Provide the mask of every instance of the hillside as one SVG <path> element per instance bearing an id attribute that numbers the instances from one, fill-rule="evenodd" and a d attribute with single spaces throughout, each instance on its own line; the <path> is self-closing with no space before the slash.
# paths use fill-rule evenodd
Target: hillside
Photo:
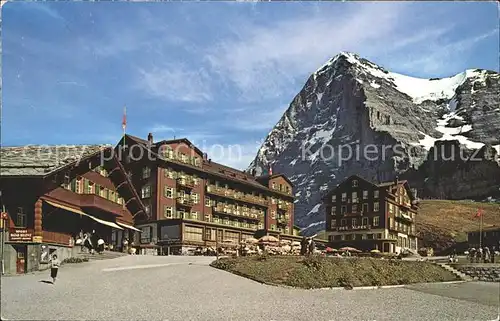
<path id="1" fill-rule="evenodd" d="M 417 227 L 419 239 L 419 247 L 432 247 L 438 252 L 451 246 L 457 242 L 461 242 L 466 241 L 467 237 L 466 232 L 479 229 L 479 218 L 473 218 L 477 213 L 479 207 L 483 210 L 483 227 L 500 226 L 500 204 L 490 203 L 481 203 L 469 201 L 429 200 L 421 200 L 417 220 Z M 317 234 L 319 238 L 327 239 L 323 230 Z"/>

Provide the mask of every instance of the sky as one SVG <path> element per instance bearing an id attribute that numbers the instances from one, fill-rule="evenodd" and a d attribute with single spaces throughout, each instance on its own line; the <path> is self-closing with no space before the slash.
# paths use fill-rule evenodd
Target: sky
<path id="1" fill-rule="evenodd" d="M 425 78 L 451 76 L 471 67 L 499 71 L 499 10 L 496 2 L 256 2 L 8 2 L 2 6 L 2 117 L 1 140 L 3 146 L 35 144 L 116 144 L 121 138 L 123 108 L 127 108 L 127 133 L 144 138 L 152 131 L 155 140 L 186 137 L 215 160 L 244 170 L 253 159 L 259 147 L 311 74 L 329 59 L 341 51 L 354 52 L 394 72 Z"/>

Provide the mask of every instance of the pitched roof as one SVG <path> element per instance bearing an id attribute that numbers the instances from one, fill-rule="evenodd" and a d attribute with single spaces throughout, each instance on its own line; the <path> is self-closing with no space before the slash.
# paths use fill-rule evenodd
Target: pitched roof
<path id="1" fill-rule="evenodd" d="M 105 149 L 111 147 L 111 145 L 26 145 L 28 146 L 5 147 L 0 148 L 0 176 L 44 176 L 63 167 L 76 162 L 100 152 Z"/>

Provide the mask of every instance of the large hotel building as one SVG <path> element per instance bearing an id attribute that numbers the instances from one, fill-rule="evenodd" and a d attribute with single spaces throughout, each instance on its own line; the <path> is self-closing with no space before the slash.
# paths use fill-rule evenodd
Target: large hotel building
<path id="1" fill-rule="evenodd" d="M 135 223 L 142 233 L 136 233 L 135 246 L 139 247 L 142 253 L 149 251 L 162 254 L 177 254 L 196 247 L 216 247 L 217 242 L 230 241 L 238 243 L 249 237 L 258 237 L 264 235 L 272 235 L 281 239 L 299 239 L 297 230 L 294 226 L 294 207 L 293 184 L 284 176 L 279 174 L 256 177 L 248 173 L 213 162 L 187 139 L 164 140 L 155 143 L 150 133 L 147 140 L 128 135 L 116 146 L 116 152 L 121 154 L 121 161 L 146 208 L 145 214 L 137 215 Z"/>
<path id="2" fill-rule="evenodd" d="M 326 232 L 330 246 L 337 248 L 348 246 L 367 251 L 376 249 L 382 252 L 397 253 L 407 248 L 417 251 L 417 240 L 415 222 L 417 207 L 414 202 L 415 198 L 407 182 L 398 180 L 377 184 L 368 181 L 358 176 L 351 176 L 328 193 L 323 200 L 326 212 Z"/>

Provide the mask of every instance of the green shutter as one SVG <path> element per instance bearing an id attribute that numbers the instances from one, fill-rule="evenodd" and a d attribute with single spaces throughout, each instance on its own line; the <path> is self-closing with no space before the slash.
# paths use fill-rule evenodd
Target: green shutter
<path id="1" fill-rule="evenodd" d="M 94 184 L 94 193 L 97 195 L 99 195 L 100 189 L 100 185 L 96 184 Z"/>
<path id="2" fill-rule="evenodd" d="M 71 191 L 76 192 L 76 179 L 73 179 L 70 184 L 70 187 Z"/>

